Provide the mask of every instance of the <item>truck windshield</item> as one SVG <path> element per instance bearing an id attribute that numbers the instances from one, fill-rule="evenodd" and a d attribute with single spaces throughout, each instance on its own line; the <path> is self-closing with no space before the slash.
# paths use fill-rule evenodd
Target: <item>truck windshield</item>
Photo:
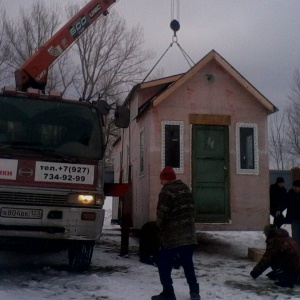
<path id="1" fill-rule="evenodd" d="M 17 148 L 26 151 L 32 151 L 36 150 L 60 154 L 71 157 L 101 159 L 103 154 L 102 136 L 101 123 L 96 109 L 89 105 L 85 105 L 78 102 L 73 102 L 39 99 L 0 96 L 0 149 L 7 150 Z"/>

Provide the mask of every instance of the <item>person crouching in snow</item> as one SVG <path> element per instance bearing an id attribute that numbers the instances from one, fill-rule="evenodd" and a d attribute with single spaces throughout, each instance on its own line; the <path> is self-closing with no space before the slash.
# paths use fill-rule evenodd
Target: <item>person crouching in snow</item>
<path id="1" fill-rule="evenodd" d="M 187 185 L 180 180 L 176 180 L 176 175 L 174 171 L 171 167 L 165 167 L 160 174 L 160 179 L 163 186 L 160 192 L 157 207 L 157 223 L 161 241 L 161 245 L 158 256 L 157 264 L 161 283 L 163 287 L 163 291 L 158 295 L 152 296 L 151 300 L 176 300 L 171 275 L 174 259 L 178 255 L 180 263 L 183 268 L 186 279 L 189 286 L 190 300 L 200 300 L 199 287 L 195 273 L 193 261 L 193 252 L 194 248 L 197 243 L 194 216 L 195 215 L 193 197 Z"/>
<path id="2" fill-rule="evenodd" d="M 277 286 L 293 288 L 296 283 L 298 282 L 298 278 L 300 274 L 300 256 L 297 242 L 292 238 L 290 237 L 288 232 L 284 229 L 277 229 L 275 225 L 267 225 L 264 230 L 264 233 L 267 239 L 266 240 L 267 247 L 265 252 L 262 258 L 249 274 L 255 279 L 261 275 L 264 271 L 271 267 L 272 271 L 267 274 L 268 277 L 273 280 L 277 280 L 275 283 Z"/>

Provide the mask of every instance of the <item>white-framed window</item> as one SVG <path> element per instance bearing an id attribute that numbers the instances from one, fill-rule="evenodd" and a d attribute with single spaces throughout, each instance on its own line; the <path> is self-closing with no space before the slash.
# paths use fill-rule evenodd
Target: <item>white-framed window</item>
<path id="1" fill-rule="evenodd" d="M 237 166 L 237 174 L 249 174 L 258 175 L 259 171 L 259 162 L 258 143 L 257 124 L 245 123 L 237 123 L 236 128 L 236 144 Z"/>
<path id="2" fill-rule="evenodd" d="M 143 175 L 144 175 L 144 167 L 145 169 L 144 162 L 145 157 L 144 148 L 144 142 L 145 144 L 144 137 L 144 130 L 140 131 L 140 143 L 139 147 L 140 151 L 140 155 L 139 168 L 139 172 L 140 176 Z"/>
<path id="3" fill-rule="evenodd" d="M 184 121 L 161 121 L 162 140 L 161 147 L 162 147 L 161 152 L 161 158 L 162 168 L 169 166 L 173 168 L 175 172 L 179 173 L 183 173 L 183 141 Z"/>

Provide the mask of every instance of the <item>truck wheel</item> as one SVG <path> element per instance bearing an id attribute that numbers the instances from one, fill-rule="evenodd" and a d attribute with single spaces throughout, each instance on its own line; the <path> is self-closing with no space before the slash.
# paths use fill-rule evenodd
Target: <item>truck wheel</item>
<path id="1" fill-rule="evenodd" d="M 69 265 L 71 269 L 71 271 L 78 272 L 82 272 L 88 269 L 90 265 L 92 257 L 94 245 L 94 241 L 72 241 L 68 247 L 68 251 Z"/>

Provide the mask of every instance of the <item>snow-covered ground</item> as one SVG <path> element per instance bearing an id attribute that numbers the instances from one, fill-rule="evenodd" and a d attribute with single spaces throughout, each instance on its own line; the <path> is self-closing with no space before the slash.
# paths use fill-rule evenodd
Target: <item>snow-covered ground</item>
<path id="1" fill-rule="evenodd" d="M 156 267 L 140 263 L 138 255 L 138 239 L 130 237 L 130 254 L 127 258 L 119 256 L 120 242 L 120 233 L 119 226 L 110 226 L 111 212 L 111 201 L 108 197 L 106 204 L 106 214 L 105 227 L 101 243 L 95 247 L 92 263 L 90 270 L 80 274 L 70 273 L 68 269 L 67 253 L 52 254 L 33 256 L 23 254 L 0 252 L 0 300 L 17 300 L 21 299 L 28 300 L 54 299 L 59 300 L 89 300 L 93 299 L 120 300 L 150 300 L 152 295 L 162 292 Z M 202 300 L 209 300 L 222 299 L 226 300 L 263 299 L 300 299 L 300 286 L 293 289 L 277 287 L 264 275 L 253 281 L 249 274 L 255 263 L 247 258 L 248 247 L 265 248 L 264 237 L 261 232 L 202 232 L 198 234 L 199 244 L 194 258 L 197 275 L 199 279 Z M 189 300 L 188 288 L 184 277 L 182 267 L 178 270 L 173 270 L 173 276 L 176 295 L 178 300 Z"/>

